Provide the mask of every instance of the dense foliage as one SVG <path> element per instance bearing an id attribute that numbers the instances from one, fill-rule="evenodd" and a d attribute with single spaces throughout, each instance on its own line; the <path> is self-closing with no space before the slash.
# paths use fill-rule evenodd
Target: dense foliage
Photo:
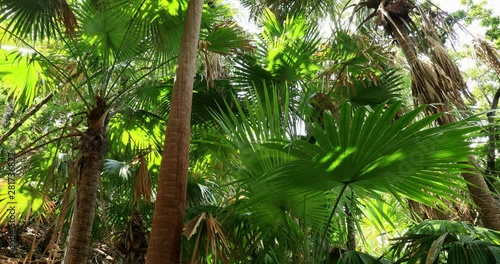
<path id="1" fill-rule="evenodd" d="M 181 263 L 500 263 L 500 212 L 497 156 L 497 125 L 494 114 L 499 98 L 491 87 L 481 94 L 473 90 L 476 104 L 453 57 L 449 55 L 445 43 L 453 40 L 451 27 L 465 16 L 461 12 L 451 16 L 436 9 L 434 5 L 407 0 L 383 1 L 259 1 L 241 1 L 259 27 L 258 33 L 251 34 L 234 22 L 234 10 L 222 1 L 206 1 L 203 9 L 192 95 L 191 132 L 186 205 L 181 246 Z M 170 113 L 183 26 L 190 17 L 186 13 L 190 1 L 52 0 L 46 1 L 0 0 L 0 108 L 4 110 L 0 123 L 0 262 L 37 261 L 79 263 L 145 263 L 151 227 L 164 154 L 177 155 L 175 150 L 164 149 L 165 130 Z M 478 55 L 495 71 L 500 61 L 497 50 L 485 40 L 478 41 Z M 484 20 L 490 40 L 498 44 L 495 18 Z M 474 4 L 471 12 L 488 12 Z"/>

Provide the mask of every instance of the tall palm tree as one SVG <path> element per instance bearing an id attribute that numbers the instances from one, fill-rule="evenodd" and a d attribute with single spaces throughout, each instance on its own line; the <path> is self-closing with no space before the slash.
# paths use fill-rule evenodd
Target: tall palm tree
<path id="1" fill-rule="evenodd" d="M 66 1 L 57 1 L 39 2 L 34 5 L 30 2 L 5 0 L 0 2 L 2 6 L 2 30 L 19 44 L 35 50 L 37 58 L 45 62 L 47 71 L 42 74 L 49 74 L 66 88 L 59 96 L 65 95 L 80 104 L 82 111 L 86 117 L 84 125 L 72 127 L 74 135 L 81 137 L 78 146 L 80 154 L 76 156 L 75 168 L 79 169 L 77 187 L 77 196 L 66 260 L 71 263 L 85 262 L 89 252 L 90 238 L 95 211 L 95 196 L 105 157 L 108 152 L 108 125 L 111 118 L 116 117 L 119 112 L 127 108 L 127 101 L 138 97 L 134 91 L 139 88 L 160 89 L 157 83 L 170 79 L 163 74 L 170 74 L 173 65 L 169 63 L 178 55 L 179 38 L 182 32 L 181 24 L 187 5 L 187 1 L 174 1 L 162 3 L 151 1 L 82 1 L 70 6 Z M 204 23 L 203 48 L 205 53 L 212 52 L 226 54 L 247 44 L 239 29 L 223 17 L 226 11 L 223 7 L 207 10 L 207 17 Z M 39 96 L 36 88 L 30 87 L 30 96 Z M 23 89 L 16 89 L 14 95 L 22 94 Z M 47 41 L 54 41 L 54 45 L 43 46 Z M 54 46 L 59 51 L 51 50 Z"/>
<path id="2" fill-rule="evenodd" d="M 190 0 L 184 24 L 184 30 L 182 35 L 175 81 L 171 101 L 161 165 L 159 183 L 147 256 L 147 263 L 179 263 L 181 248 L 181 239 L 186 201 L 186 195 L 191 122 L 192 95 L 199 36 L 203 4 L 203 0 Z"/>

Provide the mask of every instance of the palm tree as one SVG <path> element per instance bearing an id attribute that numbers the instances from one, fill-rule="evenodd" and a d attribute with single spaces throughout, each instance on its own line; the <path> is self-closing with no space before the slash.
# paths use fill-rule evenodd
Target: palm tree
<path id="1" fill-rule="evenodd" d="M 182 17 L 188 3 L 181 1 L 163 3 L 136 1 L 132 3 L 102 1 L 96 4 L 94 1 L 78 3 L 70 7 L 65 1 L 32 4 L 16 1 L 0 1 L 4 8 L 2 30 L 20 45 L 29 47 L 35 50 L 37 59 L 44 62 L 55 80 L 63 85 L 61 94 L 76 98 L 86 118 L 84 125 L 71 127 L 74 132 L 69 135 L 81 137 L 78 146 L 80 153 L 76 156 L 75 167 L 79 169 L 77 197 L 67 254 L 67 261 L 74 263 L 82 262 L 88 256 L 90 237 L 95 211 L 95 196 L 105 157 L 108 152 L 108 124 L 113 117 L 120 117 L 119 113 L 129 107 L 144 106 L 146 100 L 151 100 L 144 91 L 151 91 L 169 87 L 158 83 L 168 83 L 169 78 L 157 73 L 169 73 L 172 65 L 170 63 L 178 53 L 179 40 L 182 30 L 178 25 L 182 23 Z M 226 15 L 226 9 L 223 7 L 207 10 L 208 16 L 204 22 L 203 49 L 207 56 L 209 52 L 227 54 L 236 48 L 241 48 L 248 44 L 238 28 L 221 16 Z M 23 98 L 19 95 L 28 90 L 33 98 L 38 96 L 36 88 L 30 86 L 13 89 L 14 98 Z M 57 53 L 49 49 L 54 46 L 42 46 L 46 40 L 55 41 L 54 45 L 61 52 Z M 170 101 L 157 108 L 169 107 Z M 207 70 L 214 66 L 207 63 Z M 42 48 L 34 49 L 35 45 Z"/>
<path id="2" fill-rule="evenodd" d="M 203 1 L 199 0 L 190 0 L 188 8 L 179 53 L 178 64 L 171 102 L 160 171 L 160 176 L 152 228 L 147 257 L 147 263 L 179 263 L 180 257 L 181 239 L 186 199 L 187 178 L 189 154 L 191 107 L 192 109 L 192 93 L 199 36 Z"/>

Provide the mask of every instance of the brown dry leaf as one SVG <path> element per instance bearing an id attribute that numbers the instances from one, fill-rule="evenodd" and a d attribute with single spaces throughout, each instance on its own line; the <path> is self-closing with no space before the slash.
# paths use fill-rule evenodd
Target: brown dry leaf
<path id="1" fill-rule="evenodd" d="M 141 195 L 146 203 L 151 203 L 152 190 L 151 181 L 148 172 L 147 164 L 147 160 L 145 156 L 141 155 L 139 158 L 140 165 L 139 170 L 135 178 L 134 203 L 138 203 L 141 197 Z"/>
<path id="2" fill-rule="evenodd" d="M 184 225 L 183 231 L 184 237 L 185 235 L 187 239 L 190 239 L 192 235 L 194 235 L 197 231 L 198 227 L 202 221 L 206 218 L 206 213 L 202 213 L 202 214 L 194 218 Z"/>
<path id="3" fill-rule="evenodd" d="M 473 45 L 475 53 L 475 54 L 479 59 L 487 64 L 496 71 L 496 73 L 500 75 L 500 56 L 498 52 L 493 46 L 493 45 L 485 40 L 485 39 L 479 37 L 474 40 Z"/>

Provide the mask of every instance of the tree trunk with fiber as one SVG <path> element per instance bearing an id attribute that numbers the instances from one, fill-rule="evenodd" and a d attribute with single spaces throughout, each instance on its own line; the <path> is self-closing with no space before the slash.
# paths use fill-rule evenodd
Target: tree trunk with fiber
<path id="1" fill-rule="evenodd" d="M 152 227 L 147 254 L 147 264 L 158 264 L 165 263 L 172 264 L 180 262 L 181 239 L 186 198 L 190 135 L 190 123 L 192 103 L 192 94 L 195 71 L 195 66 L 203 4 L 203 0 L 190 0 L 184 25 L 184 31 L 182 36 L 178 60 L 178 65 L 173 90 L 160 170 L 159 183 L 156 198 Z"/>
<path id="2" fill-rule="evenodd" d="M 105 134 L 108 121 L 106 113 L 107 107 L 105 100 L 96 97 L 96 105 L 88 115 L 87 120 L 88 129 L 82 137 L 80 141 L 80 149 L 79 172 L 76 181 L 76 200 L 71 227 L 70 228 L 68 245 L 64 259 L 64 263 L 71 264 L 86 264 L 90 253 L 91 236 L 93 223 L 95 217 L 96 199 L 96 195 L 99 178 L 102 172 L 105 156 L 107 152 L 107 139 Z"/>
<path id="3" fill-rule="evenodd" d="M 468 183 L 468 188 L 476 205 L 479 207 L 481 219 L 484 226 L 493 230 L 500 231 L 500 212 L 498 204 L 489 190 L 488 186 L 486 182 L 480 172 L 474 169 L 469 172 L 471 173 L 463 173 L 462 175 Z M 471 156 L 469 160 L 471 164 L 475 164 L 475 159 Z"/>

